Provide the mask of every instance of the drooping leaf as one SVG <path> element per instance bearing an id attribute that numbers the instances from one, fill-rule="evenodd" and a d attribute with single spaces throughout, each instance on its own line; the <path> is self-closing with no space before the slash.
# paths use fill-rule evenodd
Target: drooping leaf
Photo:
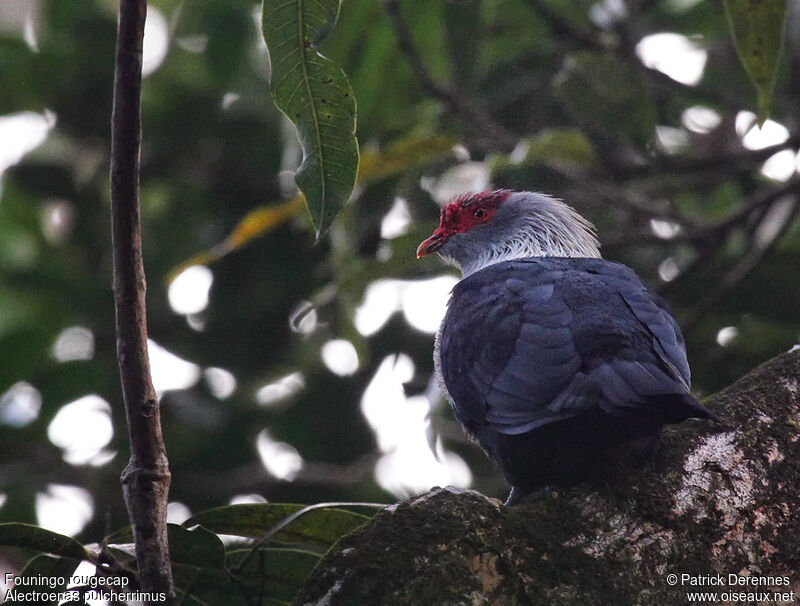
<path id="1" fill-rule="evenodd" d="M 757 99 L 759 123 L 761 126 L 769 115 L 778 67 L 783 43 L 788 0 L 725 0 L 724 3 L 737 53 L 750 79 L 757 91 Z"/>
<path id="2" fill-rule="evenodd" d="M 19 585 L 19 589 L 14 592 L 14 601 L 40 604 L 43 606 L 60 604 L 58 599 L 51 600 L 43 599 L 41 594 L 53 594 L 57 595 L 64 592 L 72 575 L 80 563 L 79 559 L 49 556 L 40 554 L 31 559 L 18 576 L 24 579 L 31 579 L 31 584 L 27 583 L 23 580 Z M 41 584 L 43 579 L 49 580 L 45 586 Z M 40 595 L 34 596 L 34 592 Z"/>
<path id="3" fill-rule="evenodd" d="M 194 515 L 183 523 L 186 528 L 199 524 L 213 532 L 253 538 L 260 538 L 288 517 L 303 509 L 304 505 L 288 504 L 245 504 L 225 506 Z M 341 509 L 325 508 L 311 511 L 296 520 L 276 534 L 274 538 L 278 542 L 307 545 L 318 549 L 325 550 L 342 536 L 356 529 L 368 520 L 367 516 Z"/>
<path id="4" fill-rule="evenodd" d="M 270 55 L 272 96 L 276 105 L 294 123 L 303 151 L 303 161 L 294 179 L 305 196 L 318 238 L 326 232 L 337 213 L 352 193 L 358 168 L 358 146 L 355 134 L 356 107 L 354 95 L 346 76 L 337 64 L 319 53 L 316 47 L 334 27 L 338 16 L 339 0 L 264 0 L 262 21 L 263 33 Z"/>
<path id="5" fill-rule="evenodd" d="M 20 547 L 80 560 L 88 559 L 90 555 L 80 543 L 71 537 L 53 532 L 34 525 L 19 523 L 5 523 L 0 525 L 0 545 Z"/>
<path id="6" fill-rule="evenodd" d="M 459 142 L 455 137 L 441 134 L 427 136 L 405 138 L 395 142 L 380 151 L 364 151 L 361 155 L 358 170 L 358 184 L 369 185 L 398 175 L 413 168 L 452 155 L 452 149 Z M 303 206 L 304 198 L 299 194 L 280 204 L 259 206 L 246 214 L 223 241 L 211 248 L 194 255 L 171 270 L 166 277 L 168 284 L 184 270 L 192 265 L 207 265 L 242 247 L 274 230 L 295 215 Z"/>

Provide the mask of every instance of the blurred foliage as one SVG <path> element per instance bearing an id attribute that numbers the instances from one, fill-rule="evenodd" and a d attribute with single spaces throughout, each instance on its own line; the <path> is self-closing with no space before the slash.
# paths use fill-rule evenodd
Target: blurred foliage
<path id="1" fill-rule="evenodd" d="M 437 224 L 439 196 L 475 174 L 499 187 L 545 191 L 568 201 L 597 225 L 606 258 L 627 263 L 668 300 L 685 329 L 697 394 L 709 394 L 797 342 L 800 331 L 798 176 L 761 170 L 777 151 L 796 153 L 800 142 L 800 13 L 789 11 L 783 59 L 776 74 L 771 117 L 789 130 L 786 141 L 765 150 L 743 147 L 744 110 L 753 110 L 752 86 L 740 64 L 723 11 L 714 3 L 632 0 L 623 4 L 575 0 L 405 0 L 399 7 L 420 60 L 437 89 L 421 85 L 379 0 L 343 1 L 337 25 L 319 49 L 347 72 L 358 103 L 358 136 L 363 154 L 358 185 L 325 239 L 315 245 L 313 228 L 299 208 L 292 176 L 302 158 L 294 130 L 268 97 L 267 54 L 259 30 L 259 5 L 249 0 L 151 0 L 168 26 L 169 44 L 163 63 L 144 80 L 141 200 L 151 339 L 201 369 L 224 368 L 237 379 L 234 393 L 222 397 L 204 374 L 191 387 L 165 392 L 161 413 L 172 473 L 171 498 L 195 512 L 228 505 L 233 496 L 259 494 L 271 502 L 392 501 L 373 476 L 381 451 L 360 407 L 362 395 L 386 356 L 404 352 L 414 362 L 415 374 L 405 387 L 408 396 L 424 393 L 432 370 L 433 335 L 411 327 L 399 313 L 368 337 L 359 332 L 353 319 L 369 285 L 380 278 L 416 280 L 453 272 L 433 259 L 417 262 L 413 251 Z M 35 502 L 53 484 L 77 485 L 92 495 L 94 514 L 76 539 L 88 543 L 127 523 L 118 480 L 127 459 L 126 433 L 115 359 L 109 218 L 108 148 L 116 6 L 108 0 L 18 2 L 33 16 L 32 27 L 0 25 L 0 115 L 51 110 L 57 123 L 44 143 L 3 174 L 0 193 L 0 394 L 23 381 L 41 393 L 41 407 L 30 423 L 0 423 L 0 521 L 36 523 Z M 113 460 L 99 465 L 71 465 L 48 436 L 48 426 L 65 404 L 94 393 L 111 403 Z M 679 33 L 708 54 L 702 80 L 689 86 L 643 64 L 635 49 L 646 36 L 665 32 Z M 167 292 L 174 271 L 203 251 L 214 277 L 208 308 L 187 316 L 172 311 Z M 499 496 L 504 483 L 479 451 L 464 440 L 445 406 L 432 413 L 445 447 L 469 462 L 477 489 Z M 291 480 L 273 477 L 262 465 L 255 442 L 265 428 L 273 440 L 294 446 L 306 464 Z M 61 331 L 77 325 L 93 333 L 92 358 L 58 362 L 52 352 Z M 359 367 L 352 375 L 337 376 L 321 361 L 320 348 L 331 339 L 348 339 L 359 354 Z M 412 221 L 400 236 L 384 238 L 380 225 L 398 197 L 405 200 Z M 302 388 L 264 405 L 255 396 L 263 386 L 300 371 Z M 499 127 L 493 134 L 463 114 L 465 102 Z M 20 569 L 28 552 L 3 549 L 2 564 Z M 516 149 L 494 139 L 496 132 L 511 133 Z"/>

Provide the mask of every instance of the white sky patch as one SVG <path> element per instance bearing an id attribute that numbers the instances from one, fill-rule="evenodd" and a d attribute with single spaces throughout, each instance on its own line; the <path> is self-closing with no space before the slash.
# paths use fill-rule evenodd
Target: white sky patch
<path id="1" fill-rule="evenodd" d="M 689 143 L 689 138 L 687 133 L 682 129 L 661 125 L 656 127 L 656 136 L 659 144 L 664 151 L 668 153 L 677 153 L 685 149 Z"/>
<path id="2" fill-rule="evenodd" d="M 770 207 L 766 215 L 756 230 L 754 236 L 755 242 L 760 248 L 764 248 L 772 243 L 791 216 L 796 203 L 792 196 L 785 196 Z"/>
<path id="3" fill-rule="evenodd" d="M 58 335 L 52 349 L 52 355 L 57 361 L 62 362 L 81 360 L 91 360 L 94 354 L 94 336 L 91 330 L 87 328 L 79 326 L 73 326 L 65 329 Z"/>
<path id="4" fill-rule="evenodd" d="M 628 14 L 627 7 L 624 0 L 603 0 L 602 2 L 598 2 L 591 6 L 589 12 L 589 17 L 594 24 L 601 29 L 608 29 L 612 27 L 617 23 L 626 18 Z"/>
<path id="5" fill-rule="evenodd" d="M 407 233 L 411 218 L 406 200 L 400 197 L 396 197 L 393 205 L 389 212 L 384 216 L 381 225 L 381 237 L 387 239 L 395 238 L 403 235 Z"/>
<path id="6" fill-rule="evenodd" d="M 90 492 L 78 487 L 69 485 L 49 484 L 46 492 L 37 493 L 35 500 L 35 509 L 39 525 L 51 531 L 71 536 L 78 534 L 92 517 L 94 510 L 93 501 Z"/>
<path id="7" fill-rule="evenodd" d="M 407 282 L 403 296 L 402 305 L 405 319 L 413 327 L 423 332 L 436 333 L 445 314 L 451 290 L 458 281 L 454 275 L 443 275 L 428 280 Z"/>
<path id="8" fill-rule="evenodd" d="M 237 381 L 234 375 L 226 369 L 214 367 L 208 367 L 203 374 L 210 391 L 217 399 L 225 399 L 231 396 L 234 392 L 237 386 Z"/>
<path id="9" fill-rule="evenodd" d="M 152 378 L 154 387 L 159 398 L 165 391 L 185 389 L 195 385 L 200 378 L 201 374 L 200 367 L 180 358 L 152 340 L 148 338 L 148 352 L 150 361 Z"/>
<path id="10" fill-rule="evenodd" d="M 39 415 L 42 404 L 42 396 L 38 389 L 26 382 L 21 381 L 12 385 L 0 398 L 0 423 L 13 427 L 22 427 L 34 421 Z"/>
<path id="11" fill-rule="evenodd" d="M 659 266 L 658 271 L 659 277 L 665 282 L 669 282 L 677 278 L 680 273 L 680 269 L 673 257 L 669 257 L 664 259 Z"/>
<path id="12" fill-rule="evenodd" d="M 738 329 L 733 326 L 728 326 L 719 330 L 716 336 L 716 340 L 719 345 L 723 347 L 727 347 L 734 341 L 738 334 Z"/>
<path id="13" fill-rule="evenodd" d="M 710 108 L 698 105 L 687 108 L 683 113 L 681 120 L 684 127 L 693 132 L 704 134 L 709 132 L 716 128 L 720 124 L 722 119 L 718 112 Z"/>
<path id="14" fill-rule="evenodd" d="M 89 562 L 83 561 L 78 566 L 76 570 L 72 574 L 73 577 L 77 577 L 86 578 L 96 576 L 96 567 Z M 108 600 L 93 599 L 87 599 L 85 603 L 89 606 L 108 606 L 109 602 Z M 68 588 L 79 585 L 81 583 L 68 583 Z"/>
<path id="15" fill-rule="evenodd" d="M 208 43 L 208 36 L 205 34 L 194 34 L 180 37 L 175 39 L 175 41 L 179 48 L 193 54 L 201 54 L 207 49 Z"/>
<path id="16" fill-rule="evenodd" d="M 657 219 L 650 219 L 650 227 L 653 234 L 662 239 L 668 240 L 676 237 L 681 231 L 681 226 L 677 223 L 672 221 Z"/>
<path id="17" fill-rule="evenodd" d="M 48 243 L 54 246 L 64 244 L 70 236 L 75 223 L 77 214 L 74 204 L 66 200 L 60 199 L 52 199 L 43 205 L 40 215 L 40 220 L 42 232 Z"/>
<path id="18" fill-rule="evenodd" d="M 144 32 L 142 62 L 142 76 L 145 77 L 156 71 L 164 61 L 169 47 L 169 29 L 167 21 L 161 12 L 152 6 L 148 6 Z"/>
<path id="19" fill-rule="evenodd" d="M 465 194 L 484 191 L 489 187 L 490 181 L 489 169 L 486 163 L 480 162 L 465 162 L 449 169 L 437 178 L 423 177 L 420 183 L 421 187 L 430 194 L 440 205 L 450 201 L 456 197 Z"/>
<path id="20" fill-rule="evenodd" d="M 761 169 L 761 173 L 768 178 L 778 181 L 784 182 L 790 179 L 797 169 L 797 158 L 794 150 L 787 149 L 778 152 L 766 160 Z"/>
<path id="21" fill-rule="evenodd" d="M 665 4 L 671 12 L 678 13 L 686 11 L 694 7 L 704 0 L 667 0 Z"/>
<path id="22" fill-rule="evenodd" d="M 472 480 L 468 466 L 461 458 L 438 447 L 440 461 L 436 460 L 427 442 L 426 434 L 430 405 L 426 396 L 405 397 L 402 385 L 414 377 L 414 363 L 405 353 L 385 357 L 364 393 L 361 404 L 362 412 L 375 433 L 379 448 L 384 454 L 378 462 L 375 469 L 376 480 L 385 489 L 398 496 L 402 496 L 427 489 L 435 485 L 469 486 Z"/>
<path id="23" fill-rule="evenodd" d="M 51 110 L 46 110 L 43 114 L 32 112 L 21 112 L 0 117 L 0 177 L 5 170 L 19 162 L 24 156 L 44 142 L 49 133 L 56 123 L 56 116 Z"/>
<path id="24" fill-rule="evenodd" d="M 377 332 L 396 311 L 402 310 L 406 321 L 413 327 L 424 332 L 435 333 L 445 313 L 450 291 L 458 281 L 453 275 L 445 274 L 431 279 L 416 281 L 409 281 L 390 279 L 381 279 L 370 284 L 365 291 L 364 303 L 357 308 L 354 319 L 355 326 L 362 335 L 368 336 Z"/>
<path id="25" fill-rule="evenodd" d="M 56 414 L 48 427 L 48 437 L 52 443 L 64 450 L 63 457 L 65 461 L 73 465 L 82 465 L 89 464 L 98 455 L 102 454 L 104 448 L 113 438 L 113 427 L 111 419 L 111 408 L 108 402 L 99 396 L 93 394 L 85 396 L 63 406 Z"/>
<path id="26" fill-rule="evenodd" d="M 276 404 L 291 397 L 301 391 L 305 386 L 305 379 L 302 373 L 297 371 L 283 377 L 258 389 L 256 393 L 256 399 L 259 404 L 267 406 Z"/>
<path id="27" fill-rule="evenodd" d="M 354 320 L 355 327 L 362 335 L 367 336 L 374 334 L 388 321 L 392 314 L 400 309 L 402 300 L 401 296 L 402 280 L 386 279 L 380 279 L 369 284 L 365 290 L 364 301 L 356 310 Z"/>
<path id="28" fill-rule="evenodd" d="M 265 428 L 257 435 L 256 447 L 266 470 L 274 477 L 283 480 L 292 481 L 302 469 L 304 465 L 303 459 L 297 450 L 290 444 L 273 440 Z"/>
<path id="29" fill-rule="evenodd" d="M 692 86 L 698 84 L 702 77 L 707 59 L 707 52 L 698 44 L 685 36 L 675 33 L 664 32 L 650 35 L 643 38 L 636 46 L 636 52 L 643 64 L 649 67 L 660 71 L 676 81 Z"/>
<path id="30" fill-rule="evenodd" d="M 209 302 L 209 292 L 213 282 L 213 273 L 208 267 L 201 265 L 193 265 L 184 270 L 169 284 L 168 295 L 169 303 L 174 312 L 180 314 L 196 314 L 205 310 Z"/>
<path id="31" fill-rule="evenodd" d="M 167 522 L 174 524 L 181 524 L 192 516 L 191 511 L 189 507 L 183 503 L 175 501 L 167 503 Z"/>
<path id="32" fill-rule="evenodd" d="M 221 104 L 222 109 L 227 111 L 241 98 L 240 94 L 232 92 L 226 92 L 223 97 Z"/>
<path id="33" fill-rule="evenodd" d="M 350 341 L 343 339 L 335 339 L 324 344 L 321 350 L 321 356 L 324 363 L 329 370 L 335 374 L 341 376 L 346 376 L 354 374 L 357 370 L 359 366 L 359 359 L 356 349 Z"/>
<path id="34" fill-rule="evenodd" d="M 303 300 L 294 307 L 289 316 L 289 323 L 291 331 L 303 334 L 310 334 L 315 330 L 318 324 L 318 314 L 311 301 Z"/>
<path id="35" fill-rule="evenodd" d="M 254 494 L 246 494 L 236 495 L 230 499 L 229 504 L 233 505 L 242 504 L 261 504 L 269 502 L 261 495 L 252 493 Z"/>
<path id="36" fill-rule="evenodd" d="M 737 113 L 735 120 L 735 128 L 736 132 L 742 139 L 742 143 L 745 148 L 752 150 L 757 150 L 774 145 L 783 143 L 789 139 L 789 132 L 787 128 L 781 124 L 772 120 L 766 120 L 763 126 L 760 129 L 757 124 L 757 118 L 754 113 L 747 111 L 741 111 Z"/>

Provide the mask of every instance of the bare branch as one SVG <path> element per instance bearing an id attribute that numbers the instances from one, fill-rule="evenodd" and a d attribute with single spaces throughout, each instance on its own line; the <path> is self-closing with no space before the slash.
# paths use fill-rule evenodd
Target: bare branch
<path id="1" fill-rule="evenodd" d="M 785 149 L 800 147 L 800 134 L 796 134 L 789 137 L 785 142 L 776 144 L 757 150 L 741 149 L 720 154 L 701 157 L 671 156 L 659 156 L 643 164 L 617 167 L 615 171 L 619 177 L 626 179 L 647 176 L 657 173 L 687 173 L 707 171 L 723 168 L 729 170 L 736 168 L 751 168 L 764 161 L 776 153 Z"/>
<path id="2" fill-rule="evenodd" d="M 127 419 L 131 454 L 129 462 L 122 474 L 123 492 L 133 531 L 141 590 L 146 592 L 166 595 L 168 600 L 174 599 L 166 529 L 166 510 L 170 476 L 160 423 L 159 404 L 151 380 L 147 347 L 145 276 L 142 259 L 141 231 L 138 194 L 141 135 L 141 77 L 143 34 L 147 8 L 145 0 L 121 0 L 115 59 L 115 73 L 112 130 L 111 169 L 112 229 L 114 272 L 114 293 L 116 313 L 117 354 Z"/>
<path id="3" fill-rule="evenodd" d="M 505 151 L 511 151 L 517 143 L 517 137 L 496 121 L 482 108 L 470 102 L 462 92 L 452 86 L 445 86 L 435 81 L 425 65 L 408 29 L 407 25 L 400 14 L 399 5 L 399 0 L 383 0 L 383 4 L 390 20 L 398 40 L 398 47 L 408 60 L 417 79 L 424 90 L 431 96 L 445 103 L 449 109 L 477 128 L 484 133 L 498 149 Z"/>

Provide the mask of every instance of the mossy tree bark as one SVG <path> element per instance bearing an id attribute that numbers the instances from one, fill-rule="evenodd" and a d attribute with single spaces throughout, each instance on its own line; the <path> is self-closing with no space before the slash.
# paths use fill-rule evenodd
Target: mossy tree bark
<path id="1" fill-rule="evenodd" d="M 800 497 L 800 348 L 771 360 L 703 403 L 725 420 L 724 424 L 691 421 L 665 431 L 664 447 L 648 466 L 620 473 L 613 482 L 558 491 L 523 506 L 509 508 L 470 490 L 436 489 L 386 509 L 358 531 L 342 539 L 320 563 L 297 598 L 297 604 L 647 604 L 686 604 L 688 591 L 767 593 L 773 598 L 785 594 L 800 600 L 800 516 L 796 515 Z M 772 585 L 752 585 L 753 577 L 778 577 Z M 748 575 L 752 584 L 731 586 Z M 668 575 L 677 574 L 677 584 L 670 585 Z"/>

